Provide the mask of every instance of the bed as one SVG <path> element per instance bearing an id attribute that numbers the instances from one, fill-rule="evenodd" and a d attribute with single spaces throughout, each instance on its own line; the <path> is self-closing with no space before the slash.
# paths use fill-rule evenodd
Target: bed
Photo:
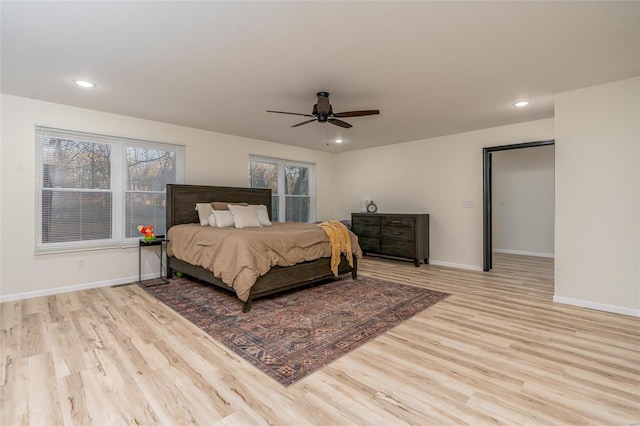
<path id="1" fill-rule="evenodd" d="M 179 246 L 179 241 L 172 241 L 177 229 L 189 227 L 176 227 L 181 225 L 199 223 L 198 214 L 194 206 L 198 203 L 206 203 L 218 201 L 233 203 L 246 203 L 254 205 L 265 205 L 270 215 L 272 204 L 271 189 L 262 189 L 196 185 L 168 184 L 166 206 L 168 238 L 167 257 L 167 278 L 171 278 L 177 271 L 235 293 L 236 290 L 219 278 L 215 277 L 213 271 L 181 259 L 173 253 L 173 248 Z M 243 303 L 242 308 L 243 312 L 248 312 L 254 299 L 330 279 L 336 277 L 331 269 L 331 257 L 323 257 L 287 266 L 273 266 L 265 273 L 257 278 L 251 287 L 248 295 L 244 295 L 246 300 L 238 299 Z M 357 258 L 361 252 L 355 243 L 352 267 L 342 254 L 337 271 L 339 275 L 350 273 L 353 279 L 357 279 Z"/>

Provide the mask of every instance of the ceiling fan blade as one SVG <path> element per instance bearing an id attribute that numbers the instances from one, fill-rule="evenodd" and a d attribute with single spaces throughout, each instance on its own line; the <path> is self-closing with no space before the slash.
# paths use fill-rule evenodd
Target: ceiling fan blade
<path id="1" fill-rule="evenodd" d="M 336 113 L 333 114 L 334 117 L 356 117 L 361 116 L 376 115 L 380 113 L 379 110 L 363 110 L 359 111 L 351 111 Z"/>
<path id="2" fill-rule="evenodd" d="M 287 112 L 277 111 L 267 110 L 266 112 L 274 113 L 278 113 L 285 114 L 303 116 L 310 117 L 314 117 L 314 115 L 308 114 L 299 113 Z"/>
<path id="3" fill-rule="evenodd" d="M 306 121 L 296 124 L 290 127 L 296 127 L 313 122 L 317 121 L 318 120 L 314 118 L 314 119 Z"/>
<path id="4" fill-rule="evenodd" d="M 328 122 L 337 126 L 339 126 L 345 128 L 351 128 L 352 126 L 352 125 L 341 120 L 340 120 L 332 118 L 328 119 Z"/>

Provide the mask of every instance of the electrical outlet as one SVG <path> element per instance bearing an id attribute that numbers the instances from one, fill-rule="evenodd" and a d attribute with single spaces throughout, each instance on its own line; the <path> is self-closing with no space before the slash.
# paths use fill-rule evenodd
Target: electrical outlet
<path id="1" fill-rule="evenodd" d="M 466 201 L 463 201 L 463 208 L 473 208 L 474 206 L 474 205 L 473 201 L 468 200 L 464 200 Z"/>
<path id="2" fill-rule="evenodd" d="M 82 260 L 78 260 L 78 269 L 84 269 L 85 265 L 85 263 L 84 259 L 80 259 Z"/>

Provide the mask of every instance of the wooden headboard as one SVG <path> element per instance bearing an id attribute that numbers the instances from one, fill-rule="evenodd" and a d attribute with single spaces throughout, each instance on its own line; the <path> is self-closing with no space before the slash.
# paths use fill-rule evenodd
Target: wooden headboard
<path id="1" fill-rule="evenodd" d="M 271 189 L 263 189 L 232 187 L 174 184 L 167 184 L 166 191 L 166 209 L 167 221 L 166 223 L 167 231 L 174 225 L 189 223 L 198 223 L 199 219 L 195 206 L 196 203 L 206 203 L 215 201 L 230 202 L 246 202 L 250 204 L 265 204 L 271 218 L 272 204 Z"/>

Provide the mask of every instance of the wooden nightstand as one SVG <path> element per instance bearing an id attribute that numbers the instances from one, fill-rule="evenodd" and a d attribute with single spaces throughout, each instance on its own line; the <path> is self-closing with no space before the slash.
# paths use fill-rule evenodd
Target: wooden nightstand
<path id="1" fill-rule="evenodd" d="M 144 240 L 143 238 L 139 239 L 139 283 L 142 284 L 141 277 L 141 257 L 142 247 L 156 246 L 160 246 L 160 278 L 162 282 L 157 284 L 145 285 L 149 287 L 166 283 L 169 283 L 169 281 L 163 277 L 163 247 L 165 243 L 169 241 L 169 240 L 163 237 L 159 237 L 153 240 Z"/>

